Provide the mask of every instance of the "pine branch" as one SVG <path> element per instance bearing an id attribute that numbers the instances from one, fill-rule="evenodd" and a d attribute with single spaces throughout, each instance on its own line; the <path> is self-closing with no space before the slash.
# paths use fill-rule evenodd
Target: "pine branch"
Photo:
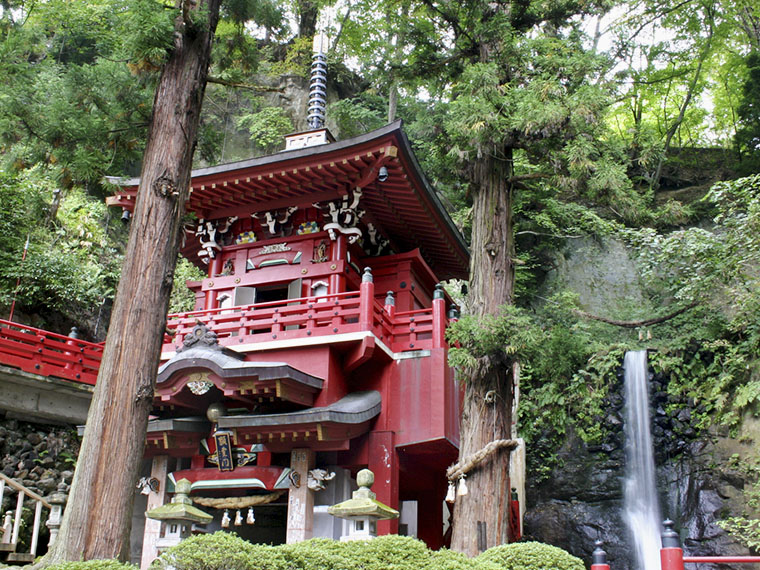
<path id="1" fill-rule="evenodd" d="M 272 87 L 260 85 L 256 85 L 247 83 L 235 82 L 213 77 L 208 77 L 207 82 L 234 88 L 245 89 L 257 92 L 283 92 L 285 88 Z"/>
<path id="2" fill-rule="evenodd" d="M 572 309 L 571 312 L 577 316 L 602 322 L 612 325 L 627 328 L 633 328 L 644 327 L 664 322 L 673 318 L 697 306 L 698 302 L 695 301 L 686 306 L 679 309 L 669 314 L 659 317 L 644 320 L 634 321 L 620 321 L 599 316 L 577 309 Z"/>

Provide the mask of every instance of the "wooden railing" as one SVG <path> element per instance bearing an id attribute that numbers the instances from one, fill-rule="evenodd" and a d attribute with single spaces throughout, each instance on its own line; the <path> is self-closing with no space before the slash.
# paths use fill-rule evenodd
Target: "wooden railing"
<path id="1" fill-rule="evenodd" d="M 184 339 L 199 322 L 216 332 L 220 345 L 230 347 L 261 342 L 327 336 L 363 331 L 371 332 L 395 352 L 445 347 L 444 332 L 447 322 L 444 298 L 435 299 L 431 308 L 396 313 L 391 300 L 384 307 L 374 298 L 374 283 L 364 282 L 359 291 L 293 299 L 169 315 L 167 325 L 169 334 L 165 335 L 163 353 L 170 353 L 182 346 Z"/>
<path id="2" fill-rule="evenodd" d="M 0 364 L 18 368 L 27 372 L 71 380 L 91 385 L 95 384 L 103 350 L 103 345 L 88 342 L 4 320 L 0 320 Z"/>
<path id="3" fill-rule="evenodd" d="M 358 332 L 371 332 L 395 352 L 446 347 L 444 333 L 447 321 L 443 296 L 433 300 L 431 308 L 396 313 L 391 296 L 384 306 L 375 299 L 372 281 L 361 283 L 360 290 L 317 297 L 309 297 L 168 315 L 167 334 L 164 339 L 163 353 L 170 353 L 182 346 L 184 338 L 199 321 L 216 333 L 221 345 L 231 347 L 271 341 L 311 338 Z M 0 364 L 9 366 L 40 375 L 64 379 L 91 385 L 95 385 L 104 345 L 84 341 L 0 319 Z"/>
<path id="4" fill-rule="evenodd" d="M 0 552 L 9 552 L 7 560 L 14 562 L 30 562 L 35 559 L 38 545 L 39 533 L 42 515 L 42 507 L 52 509 L 52 505 L 43 498 L 0 472 L 0 505 L 7 485 L 17 491 L 17 503 L 15 513 L 9 512 L 3 518 L 2 530 L 0 536 Z M 20 553 L 16 552 L 19 540 L 24 502 L 27 498 L 35 502 L 34 517 L 29 553 Z"/>

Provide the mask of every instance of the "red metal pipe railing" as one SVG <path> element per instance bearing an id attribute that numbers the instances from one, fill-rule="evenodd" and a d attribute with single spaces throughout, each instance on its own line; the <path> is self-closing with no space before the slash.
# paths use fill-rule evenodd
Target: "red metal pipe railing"
<path id="1" fill-rule="evenodd" d="M 662 535 L 662 547 L 660 553 L 662 570 L 684 570 L 684 563 L 710 563 L 714 564 L 733 563 L 751 563 L 760 564 L 760 556 L 684 556 L 678 535 L 673 529 L 674 523 L 670 520 L 666 520 L 663 524 L 664 529 Z"/>
<path id="2" fill-rule="evenodd" d="M 683 556 L 683 563 L 760 563 L 760 556 Z"/>

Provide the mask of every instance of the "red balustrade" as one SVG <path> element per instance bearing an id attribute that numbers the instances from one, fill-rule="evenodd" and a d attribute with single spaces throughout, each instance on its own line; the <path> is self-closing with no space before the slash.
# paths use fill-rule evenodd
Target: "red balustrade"
<path id="1" fill-rule="evenodd" d="M 27 372 L 75 381 L 91 385 L 95 385 L 104 345 L 88 342 L 4 320 L 0 320 L 0 364 L 17 368 Z"/>
<path id="2" fill-rule="evenodd" d="M 229 347 L 244 344 L 277 340 L 287 340 L 368 331 L 373 333 L 394 352 L 444 347 L 442 334 L 435 335 L 433 308 L 396 313 L 383 306 L 372 297 L 370 287 L 364 290 L 316 297 L 307 297 L 228 308 L 222 308 L 169 315 L 167 327 L 175 335 L 165 337 L 164 352 L 172 352 L 181 346 L 185 337 L 200 322 L 215 332 L 221 345 Z M 445 329 L 446 317 L 438 313 L 438 328 Z"/>
<path id="3" fill-rule="evenodd" d="M 367 331 L 375 335 L 394 352 L 445 347 L 442 332 L 448 322 L 440 309 L 432 308 L 401 312 L 380 304 L 374 297 L 373 288 L 364 284 L 363 290 L 316 297 L 308 297 L 229 308 L 222 308 L 168 315 L 167 329 L 174 335 L 166 334 L 164 341 L 164 352 L 172 352 L 182 345 L 184 338 L 199 321 L 216 333 L 222 346 L 232 346 L 269 341 L 297 339 Z M 32 373 L 71 380 L 91 385 L 95 385 L 104 345 L 92 343 L 0 319 L 0 364 L 11 366 Z"/>

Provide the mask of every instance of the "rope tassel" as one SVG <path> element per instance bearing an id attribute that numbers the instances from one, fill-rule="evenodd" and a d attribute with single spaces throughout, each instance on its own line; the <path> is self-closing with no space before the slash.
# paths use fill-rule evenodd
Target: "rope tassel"
<path id="1" fill-rule="evenodd" d="M 468 494 L 468 490 L 465 479 L 466 479 L 466 475 L 462 474 L 459 479 L 459 481 L 457 491 L 457 496 L 464 496 Z"/>
<path id="2" fill-rule="evenodd" d="M 455 502 L 456 490 L 454 482 L 450 481 L 449 481 L 447 494 L 445 500 L 449 503 L 453 503 Z"/>

